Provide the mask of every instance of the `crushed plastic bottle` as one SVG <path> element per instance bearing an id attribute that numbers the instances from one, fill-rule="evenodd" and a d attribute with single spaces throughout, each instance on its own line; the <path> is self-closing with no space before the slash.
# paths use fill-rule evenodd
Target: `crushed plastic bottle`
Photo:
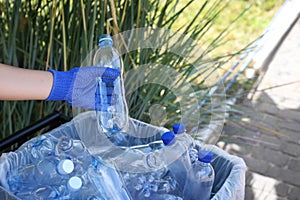
<path id="1" fill-rule="evenodd" d="M 169 176 L 168 173 L 168 169 L 166 168 L 162 168 L 162 169 L 151 172 L 145 173 L 123 173 L 123 178 L 127 188 L 131 195 L 133 199 L 145 200 L 152 199 L 156 199 L 155 197 L 167 195 L 172 196 L 171 194 L 175 192 L 177 185 L 177 183 L 174 178 Z"/>
<path id="2" fill-rule="evenodd" d="M 92 164 L 88 170 L 88 176 L 89 178 L 97 188 L 97 192 L 102 195 L 105 199 L 124 200 L 130 200 L 131 198 L 126 189 L 125 184 L 122 180 L 120 175 L 116 169 L 107 166 L 100 157 L 93 157 Z"/>
<path id="3" fill-rule="evenodd" d="M 173 131 L 176 136 L 176 138 L 177 140 L 182 142 L 190 149 L 195 147 L 194 141 L 192 137 L 188 134 L 187 135 L 186 129 L 183 123 L 177 123 L 173 125 Z"/>
<path id="4" fill-rule="evenodd" d="M 162 137 L 164 144 L 168 147 L 172 148 L 174 150 L 174 154 L 175 152 L 179 152 L 181 153 L 179 157 L 175 154 L 164 155 L 167 157 L 172 156 L 170 157 L 174 157 L 177 156 L 178 158 L 173 162 L 168 165 L 168 167 L 172 175 L 178 183 L 178 191 L 177 195 L 181 195 L 183 191 L 186 178 L 188 172 L 191 167 L 191 163 L 190 158 L 188 154 L 188 149 L 185 144 L 185 140 L 180 141 L 176 141 L 178 140 L 173 132 L 166 132 Z"/>
<path id="5" fill-rule="evenodd" d="M 97 187 L 88 175 L 88 169 L 92 166 L 93 156 L 88 151 L 84 144 L 79 140 L 71 138 L 67 136 L 62 136 L 55 140 L 51 140 L 51 137 L 40 136 L 29 142 L 23 149 L 25 151 L 29 153 L 27 155 L 21 154 L 18 156 L 23 156 L 27 162 L 13 169 L 8 173 L 6 178 L 9 191 L 11 192 L 21 199 L 102 199 L 106 199 L 99 191 L 99 186 Z M 93 173 L 94 177 L 101 177 L 101 174 Z M 106 184 L 104 179 L 101 184 L 102 185 Z"/>
<path id="6" fill-rule="evenodd" d="M 72 161 L 67 159 L 63 159 L 59 160 L 59 158 L 54 156 L 49 156 L 42 159 L 35 164 L 31 164 L 21 167 L 11 176 L 9 176 L 8 181 L 11 191 L 17 193 L 17 196 L 21 197 L 25 200 L 27 198 L 23 196 L 32 195 L 37 197 L 49 198 L 53 198 L 64 195 L 60 192 L 64 190 L 59 186 L 64 185 L 69 178 L 74 169 L 74 165 Z"/>
<path id="7" fill-rule="evenodd" d="M 146 159 L 147 165 L 152 168 L 157 169 L 164 167 L 168 167 L 170 172 L 170 176 L 174 178 L 177 183 L 176 190 L 174 194 L 178 196 L 182 195 L 184 185 L 187 173 L 191 166 L 191 163 L 187 147 L 181 142 L 176 140 L 175 135 L 173 132 L 170 131 L 163 134 L 161 138 L 165 146 L 162 148 L 147 154 Z"/>
<path id="8" fill-rule="evenodd" d="M 189 153 L 191 163 L 193 163 L 198 160 L 198 151 L 195 147 L 195 143 L 193 138 L 188 134 L 187 135 L 186 129 L 183 123 L 177 123 L 173 125 L 173 131 L 177 137 L 175 138 L 183 144 L 187 146 L 188 150 L 188 155 Z"/>
<path id="9" fill-rule="evenodd" d="M 123 64 L 118 52 L 113 46 L 113 41 L 111 36 L 106 34 L 107 35 L 101 35 L 98 42 L 99 47 L 94 56 L 93 61 L 93 66 L 99 66 L 117 69 L 121 70 L 121 75 L 113 82 L 113 86 L 103 77 L 98 77 L 98 84 L 95 96 L 95 105 L 97 113 L 97 118 L 99 126 L 105 134 L 109 137 L 114 133 L 126 130 L 128 126 L 128 111 L 127 104 L 125 98 L 125 92 L 122 75 L 123 69 Z"/>
<path id="10" fill-rule="evenodd" d="M 214 170 L 210 163 L 212 159 L 212 153 L 208 151 L 201 150 L 199 153 L 198 161 L 193 164 L 191 169 L 188 174 L 185 184 L 183 195 L 183 199 L 194 200 L 209 200 L 210 198 L 214 180 L 215 176 Z"/>

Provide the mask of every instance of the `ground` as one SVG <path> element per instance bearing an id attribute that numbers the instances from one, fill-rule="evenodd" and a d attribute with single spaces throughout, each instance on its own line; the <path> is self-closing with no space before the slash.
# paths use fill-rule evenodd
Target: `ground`
<path id="1" fill-rule="evenodd" d="M 300 50 L 300 20 L 298 20 L 289 34 L 279 48 L 258 86 L 258 90 L 241 104 L 248 108 L 242 110 L 244 113 L 240 119 L 244 123 L 232 123 L 228 122 L 224 128 L 223 136 L 217 145 L 230 153 L 243 158 L 248 168 L 246 175 L 246 188 L 245 199 L 249 200 L 253 199 L 258 200 L 284 200 L 289 199 L 293 200 L 300 199 Z"/>

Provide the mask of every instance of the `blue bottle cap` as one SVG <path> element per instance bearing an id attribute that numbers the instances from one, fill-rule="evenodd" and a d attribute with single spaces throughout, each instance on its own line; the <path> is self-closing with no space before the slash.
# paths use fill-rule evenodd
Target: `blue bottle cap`
<path id="1" fill-rule="evenodd" d="M 199 150 L 198 159 L 200 161 L 206 163 L 210 163 L 212 160 L 213 155 L 212 152 L 203 150 L 201 150 L 200 152 Z"/>
<path id="2" fill-rule="evenodd" d="M 180 134 L 186 132 L 186 129 L 183 123 L 177 123 L 173 125 L 173 130 L 175 134 Z"/>
<path id="3" fill-rule="evenodd" d="M 111 36 L 108 34 L 102 34 L 104 35 L 100 35 L 98 42 L 98 46 L 102 47 L 100 48 L 104 48 L 111 47 L 113 45 L 113 41 Z"/>
<path id="4" fill-rule="evenodd" d="M 164 145 L 170 145 L 174 143 L 175 143 L 176 139 L 175 138 L 175 134 L 173 132 L 169 131 L 170 132 L 166 132 L 161 136 L 162 142 L 163 140 Z"/>

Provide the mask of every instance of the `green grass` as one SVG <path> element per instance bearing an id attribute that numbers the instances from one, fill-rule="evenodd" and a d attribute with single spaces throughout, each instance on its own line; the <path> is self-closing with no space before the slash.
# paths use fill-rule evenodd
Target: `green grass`
<path id="1" fill-rule="evenodd" d="M 226 5 L 226 9 L 224 9 L 216 19 L 212 27 L 205 36 L 205 40 L 209 43 L 215 39 L 219 33 L 221 33 L 243 10 L 248 9 L 237 21 L 237 22 L 231 25 L 226 37 L 226 43 L 217 49 L 214 50 L 213 55 L 222 55 L 234 52 L 241 49 L 248 44 L 253 41 L 260 36 L 267 27 L 278 10 L 285 0 L 234 0 L 230 1 L 223 1 L 221 5 Z M 174 28 L 176 29 L 192 21 L 194 14 L 198 11 L 202 1 L 197 1 L 188 6 L 185 10 L 180 18 L 174 24 Z M 187 4 L 188 0 L 180 0 L 177 6 L 177 10 L 178 10 Z M 202 20 L 198 22 L 202 24 Z"/>

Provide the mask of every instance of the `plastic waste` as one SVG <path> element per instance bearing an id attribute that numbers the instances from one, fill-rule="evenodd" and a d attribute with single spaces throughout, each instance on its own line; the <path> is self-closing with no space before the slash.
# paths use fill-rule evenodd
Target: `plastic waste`
<path id="1" fill-rule="evenodd" d="M 176 136 L 176 140 L 180 141 L 186 145 L 189 149 L 191 149 L 195 147 L 195 144 L 193 139 L 190 135 L 186 133 L 186 129 L 183 123 L 177 123 L 173 125 L 173 131 Z"/>
<path id="2" fill-rule="evenodd" d="M 102 195 L 106 198 L 104 199 L 125 200 L 129 200 L 131 199 L 126 189 L 125 184 L 121 178 L 121 174 L 114 168 L 110 167 L 107 166 L 100 157 L 93 157 L 92 164 L 88 170 L 88 174 L 89 178 L 97 188 L 98 193 Z"/>
<path id="3" fill-rule="evenodd" d="M 182 200 L 182 199 L 181 197 L 169 194 L 154 194 L 152 197 L 153 199 L 158 200 Z"/>
<path id="4" fill-rule="evenodd" d="M 71 177 L 68 181 L 68 185 L 67 183 L 68 189 L 72 192 L 76 191 L 80 189 L 81 189 L 82 185 L 82 181 L 80 177 L 75 176 Z"/>
<path id="5" fill-rule="evenodd" d="M 123 64 L 118 52 L 113 46 L 113 41 L 111 36 L 106 34 L 107 35 L 101 35 L 98 42 L 99 47 L 94 56 L 93 61 L 93 65 L 118 69 L 121 71 L 121 75 L 113 82 L 113 86 L 103 77 L 98 77 L 98 84 L 95 96 L 95 105 L 97 113 L 97 118 L 99 126 L 105 134 L 109 137 L 114 133 L 127 130 L 128 122 L 128 111 L 127 104 L 125 98 L 125 92 L 122 75 L 123 69 Z"/>
<path id="6" fill-rule="evenodd" d="M 98 186 L 94 184 L 93 180 L 103 176 L 102 173 L 92 173 L 94 178 L 91 178 L 88 172 L 90 168 L 93 168 L 94 158 L 88 151 L 84 144 L 80 140 L 71 138 L 67 136 L 62 136 L 56 140 L 50 137 L 41 136 L 27 143 L 23 150 L 27 150 L 30 159 L 28 160 L 29 164 L 24 163 L 11 171 L 7 176 L 7 183 L 9 190 L 21 199 L 104 199 L 109 199 L 111 196 L 105 197 L 99 192 L 101 187 L 104 185 L 107 180 L 102 180 Z M 33 148 L 45 149 L 52 154 L 39 152 L 38 150 L 34 156 L 31 154 Z M 49 148 L 49 141 L 51 141 L 51 149 Z M 115 192 L 112 187 L 111 193 Z M 113 176 L 111 171 L 109 175 Z M 122 200 L 126 198 L 118 198 Z"/>
<path id="7" fill-rule="evenodd" d="M 72 160 L 76 165 L 76 169 L 75 169 L 77 174 L 82 173 L 80 174 L 85 173 L 91 163 L 92 159 L 91 155 L 88 151 L 86 147 L 81 140 L 73 139 L 69 137 L 65 136 L 62 136 L 58 141 L 56 148 L 57 154 L 60 158 L 67 158 Z"/>
<path id="8" fill-rule="evenodd" d="M 32 199 L 33 196 L 33 199 L 60 199 L 58 198 L 62 195 L 61 194 L 65 193 L 65 189 L 66 190 L 64 186 L 45 186 L 37 189 L 32 193 L 32 197 L 31 197 L 27 199 Z M 23 197 L 25 196 L 23 195 L 22 195 Z M 20 196 L 19 194 L 18 196 Z"/>
<path id="9" fill-rule="evenodd" d="M 46 156 L 53 155 L 55 154 L 55 145 L 51 139 L 42 135 L 42 136 L 38 138 L 34 138 L 31 142 L 27 143 L 27 144 L 24 148 L 29 151 L 29 156 L 28 154 L 29 159 L 33 162 L 35 162 Z"/>
<path id="10" fill-rule="evenodd" d="M 211 195 L 214 180 L 215 176 L 214 170 L 210 163 L 212 160 L 212 153 L 208 151 L 201 150 L 199 153 L 198 162 L 195 162 L 192 166 L 192 167 L 187 176 L 183 193 L 183 199 L 192 200 L 209 200 Z"/>
<path id="11" fill-rule="evenodd" d="M 173 162 L 168 165 L 170 172 L 177 182 L 178 184 L 178 189 L 176 194 L 178 195 L 182 195 L 186 178 L 188 172 L 191 167 L 191 163 L 190 158 L 188 153 L 188 149 L 185 145 L 185 140 L 180 141 L 179 139 L 177 142 L 177 138 L 173 132 L 168 132 L 162 135 L 162 137 L 163 143 L 168 147 L 172 148 L 172 151 L 174 151 L 174 153 L 179 152 L 181 152 L 180 156 Z M 170 157 L 168 156 L 174 157 L 177 155 L 169 153 L 164 156 L 166 157 Z"/>
<path id="12" fill-rule="evenodd" d="M 166 168 L 162 168 L 162 169 L 147 173 L 140 174 L 138 173 L 123 173 L 123 178 L 127 188 L 131 195 L 133 199 L 137 199 L 141 200 L 146 199 L 156 199 L 156 197 L 160 196 L 161 198 L 165 195 L 173 196 L 170 193 L 174 193 L 176 189 L 177 183 L 174 178 L 169 176 L 168 173 L 168 169 Z"/>
<path id="13" fill-rule="evenodd" d="M 164 133 L 161 138 L 163 142 L 164 146 L 163 148 L 152 152 L 147 155 L 146 159 L 148 166 L 154 168 L 158 169 L 167 166 L 169 170 L 171 178 L 172 176 L 177 183 L 177 187 L 174 194 L 179 196 L 182 194 L 185 181 L 187 173 L 191 166 L 190 158 L 187 152 L 188 152 L 186 145 L 181 142 L 176 140 L 174 133 L 169 131 Z"/>
<path id="14" fill-rule="evenodd" d="M 198 151 L 195 147 L 195 143 L 193 138 L 188 134 L 187 135 L 186 129 L 183 123 L 177 123 L 173 125 L 173 132 L 175 133 L 176 137 L 177 140 L 181 142 L 181 143 L 186 145 L 188 149 L 188 151 L 190 158 L 191 163 L 193 163 L 198 160 Z"/>
<path id="15" fill-rule="evenodd" d="M 189 155 L 191 163 L 192 164 L 194 164 L 197 160 L 198 162 L 198 150 L 195 148 L 193 148 L 189 150 Z"/>
<path id="16" fill-rule="evenodd" d="M 8 179 L 8 183 L 10 187 L 13 192 L 24 192 L 34 188 L 37 184 L 40 185 L 60 185 L 63 180 L 68 178 L 68 174 L 72 172 L 74 168 L 74 164 L 71 160 L 65 159 L 59 160 L 57 157 L 51 156 L 46 157 L 35 164 L 32 164 L 21 167 L 14 173 Z"/>
<path id="17" fill-rule="evenodd" d="M 67 177 L 77 176 L 81 178 L 83 183 L 80 191 L 84 191 L 81 197 L 72 199 L 87 199 L 91 200 L 102 199 L 109 199 L 106 192 L 117 195 L 120 191 L 124 192 L 126 197 L 126 191 L 130 189 L 123 185 L 124 181 L 127 187 L 126 174 L 119 176 L 117 175 L 130 167 L 131 173 L 141 175 L 148 171 L 139 166 L 131 165 L 133 159 L 128 162 L 124 162 L 116 168 L 106 166 L 106 160 L 99 157 L 96 158 L 92 155 L 92 163 L 84 173 L 81 175 L 75 173 L 80 165 L 75 163 L 76 159 L 72 159 L 67 154 L 59 155 L 57 146 L 56 144 L 64 138 L 72 138 L 73 141 L 80 139 L 75 127 L 76 123 L 80 123 L 81 127 L 87 132 L 92 133 L 96 138 L 89 136 L 90 141 L 95 143 L 89 143 L 89 152 L 91 152 L 91 148 L 93 144 L 99 148 L 104 146 L 98 144 L 107 136 L 98 134 L 95 112 L 91 111 L 80 114 L 77 118 L 77 121 L 71 121 L 43 135 L 34 138 L 26 142 L 18 149 L 15 152 L 3 153 L 0 158 L 0 193 L 4 196 L 10 199 L 18 199 L 16 198 L 10 198 L 15 195 L 22 199 L 37 199 L 48 195 L 50 199 L 57 194 L 62 194 L 66 196 L 58 196 L 62 199 L 71 199 L 67 194 L 67 178 L 59 186 L 53 185 L 43 186 L 39 185 L 37 189 L 38 180 L 35 184 L 26 185 L 24 181 L 22 186 L 27 188 L 27 190 L 12 192 L 13 186 L 8 184 L 9 178 L 17 174 L 17 170 L 21 170 L 28 171 L 35 167 L 36 160 L 41 154 L 37 151 L 32 151 L 32 147 L 43 150 L 45 156 L 58 156 L 62 159 L 68 159 L 74 162 L 74 170 Z M 214 168 L 216 173 L 211 196 L 211 200 L 223 200 L 227 199 L 240 200 L 244 199 L 245 179 L 246 166 L 243 160 L 236 156 L 231 155 L 219 148 L 213 145 L 201 146 L 202 143 L 196 141 L 196 150 L 207 149 L 213 152 L 214 158 L 211 164 Z M 139 141 L 144 145 L 160 139 L 162 134 L 168 130 L 162 127 L 156 127 L 131 118 L 130 121 L 131 127 L 129 127 L 130 132 L 136 135 L 143 133 L 149 137 Z M 153 179 L 162 181 L 157 191 L 151 190 L 151 195 L 147 199 L 160 199 L 161 195 L 165 199 L 170 199 L 174 198 L 182 199 L 172 192 L 177 189 L 177 183 L 171 173 L 167 170 L 166 174 L 162 176 L 162 179 Z M 159 151 L 173 150 L 173 149 L 164 147 Z M 36 158 L 33 158 L 31 152 L 35 152 Z M 153 182 L 150 175 L 147 182 Z M 98 170 L 94 170 L 94 166 L 99 166 Z M 100 163 L 99 165 L 92 164 L 96 161 Z M 155 168 L 151 168 L 151 172 L 155 172 Z M 195 192 L 194 197 L 199 200 L 197 195 Z M 126 169 L 119 168 L 126 165 Z M 91 171 L 94 178 L 90 178 Z M 101 178 L 101 174 L 107 175 Z M 131 192 L 127 196 L 131 197 Z M 157 156 L 162 154 L 153 154 Z M 29 170 L 25 170 L 28 166 Z M 122 195 L 119 199 L 123 199 Z M 54 146 L 55 150 L 51 149 Z M 136 192 L 141 192 L 141 189 Z M 110 178 L 115 176 L 117 178 Z"/>

